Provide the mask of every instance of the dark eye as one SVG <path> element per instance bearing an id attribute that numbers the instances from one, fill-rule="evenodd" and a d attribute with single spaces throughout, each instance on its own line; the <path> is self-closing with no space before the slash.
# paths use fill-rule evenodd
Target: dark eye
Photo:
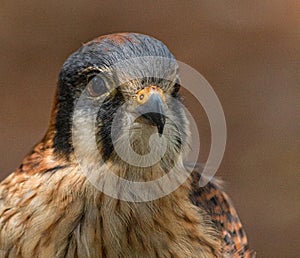
<path id="1" fill-rule="evenodd" d="M 173 85 L 173 89 L 171 93 L 171 94 L 173 97 L 177 97 L 180 89 L 180 85 L 179 82 L 176 82 L 174 86 Z"/>
<path id="2" fill-rule="evenodd" d="M 87 86 L 88 94 L 89 92 L 90 96 L 95 97 L 105 94 L 107 91 L 106 83 L 105 82 L 101 77 L 97 76 L 95 76 L 95 77 L 91 79 Z"/>

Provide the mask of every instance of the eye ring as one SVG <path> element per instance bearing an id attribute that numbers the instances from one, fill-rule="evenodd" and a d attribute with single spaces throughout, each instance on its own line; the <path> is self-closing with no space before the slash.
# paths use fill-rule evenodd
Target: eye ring
<path id="1" fill-rule="evenodd" d="M 106 83 L 104 79 L 99 76 L 96 75 L 90 80 L 87 86 L 87 91 L 91 97 L 97 97 L 102 95 L 106 93 L 107 91 Z"/>

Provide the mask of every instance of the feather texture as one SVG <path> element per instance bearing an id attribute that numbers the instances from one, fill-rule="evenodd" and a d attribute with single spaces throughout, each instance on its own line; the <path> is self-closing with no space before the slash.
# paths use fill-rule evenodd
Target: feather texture
<path id="1" fill-rule="evenodd" d="M 85 126 L 89 117 L 85 106 L 78 112 L 82 126 L 72 127 L 75 105 L 90 79 L 97 75 L 110 77 L 106 72 L 108 67 L 116 62 L 131 58 L 154 56 L 167 58 L 173 62 L 174 57 L 163 43 L 149 36 L 132 33 L 120 33 L 101 37 L 84 45 L 67 59 L 62 68 L 60 75 L 49 127 L 45 137 L 24 159 L 20 167 L 0 183 L 0 257 L 27 258 L 37 257 L 120 258 L 136 258 L 140 257 L 165 258 L 254 257 L 249 250 L 246 236 L 236 212 L 229 199 L 220 186 L 212 181 L 204 187 L 199 187 L 200 174 L 195 171 L 189 178 L 174 191 L 156 200 L 140 202 L 129 202 L 111 197 L 96 189 L 87 177 L 92 176 L 101 179 L 106 172 L 113 173 L 120 179 L 135 181 L 152 181 L 169 173 L 178 159 L 182 163 L 181 149 L 184 149 L 189 135 L 188 121 L 182 108 L 176 104 L 180 100 L 179 85 L 174 78 L 170 81 L 149 77 L 129 82 L 108 92 L 97 114 L 95 136 L 97 149 L 103 156 L 103 164 L 95 156 L 95 151 L 86 152 L 90 147 L 89 142 L 84 140 L 83 134 L 79 134 L 79 146 L 83 147 L 82 156 L 89 169 L 83 172 L 74 152 L 76 145 L 73 141 L 72 132 L 85 128 L 89 138 L 91 133 Z M 148 167 L 139 167 L 126 164 L 117 154 L 111 138 L 112 122 L 118 109 L 126 101 L 132 105 L 136 92 L 150 85 L 161 93 L 166 107 L 164 119 L 159 121 L 160 125 L 168 144 L 163 158 L 155 164 Z M 126 132 L 130 131 L 133 139 L 132 148 L 143 156 L 149 151 L 148 140 L 158 127 L 142 122 L 132 130 L 128 124 L 130 112 L 124 109 L 118 123 L 119 143 L 127 137 Z M 152 66 L 145 62 L 139 62 L 140 69 L 135 69 L 131 72 L 140 77 L 145 77 L 145 69 L 168 72 L 177 78 L 177 70 L 168 69 L 159 62 Z M 112 88 L 116 81 L 111 77 L 105 87 Z M 182 164 L 177 170 L 184 173 L 185 169 Z M 129 147 L 121 144 L 122 149 L 125 153 Z M 122 195 L 122 189 L 118 189 L 118 196 Z M 100 88 L 97 92 L 107 92 Z M 92 104 L 97 104 L 97 99 Z"/>

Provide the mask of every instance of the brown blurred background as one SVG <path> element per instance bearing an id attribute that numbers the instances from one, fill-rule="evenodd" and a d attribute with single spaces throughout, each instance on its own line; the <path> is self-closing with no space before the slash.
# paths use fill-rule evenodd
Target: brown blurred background
<path id="1" fill-rule="evenodd" d="M 116 1 L 32 0 L 30 1 L 1 1 L 0 16 L 0 101 L 0 169 L 2 178 L 16 168 L 31 146 L 41 138 L 47 126 L 58 73 L 62 64 L 69 54 L 75 50 L 83 43 L 99 35 L 123 31 L 133 31 L 151 35 L 165 42 L 177 58 L 195 68 L 210 82 L 222 103 L 226 117 L 228 129 L 228 140 L 226 152 L 221 166 L 217 174 L 227 182 L 227 188 L 237 208 L 248 234 L 252 248 L 256 249 L 259 257 L 300 257 L 300 120 L 300 92 L 299 88 L 300 76 L 300 2 L 291 0 L 281 1 L 274 0 L 264 1 L 218 1 L 214 0 L 198 1 Z M 204 115 L 199 118 L 200 132 L 204 150 L 208 149 L 210 136 Z M 187 99 L 187 105 L 195 111 L 197 106 Z"/>

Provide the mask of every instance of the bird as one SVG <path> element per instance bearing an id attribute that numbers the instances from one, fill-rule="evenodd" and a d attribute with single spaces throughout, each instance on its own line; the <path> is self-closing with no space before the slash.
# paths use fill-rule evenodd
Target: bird
<path id="1" fill-rule="evenodd" d="M 214 178 L 204 186 L 200 186 L 201 170 L 195 168 L 177 188 L 161 197 L 139 201 L 126 200 L 126 193 L 117 187 L 110 188 L 117 196 L 99 190 L 91 175 L 100 177 L 107 173 L 117 176 L 117 180 L 133 181 L 141 183 L 156 180 L 168 174 L 177 164 L 183 170 L 181 151 L 186 144 L 189 133 L 189 127 L 186 115 L 181 105 L 182 100 L 178 70 L 174 68 L 175 58 L 165 44 L 153 37 L 137 33 L 116 33 L 99 37 L 84 44 L 67 58 L 60 71 L 49 125 L 45 135 L 24 158 L 19 167 L 0 183 L 0 257 L 89 257 L 93 258 L 142 257 L 176 257 L 181 258 L 204 257 L 254 257 L 254 252 L 250 250 L 245 231 L 234 207 L 219 181 Z M 149 166 L 137 166 L 120 157 L 116 145 L 124 152 L 131 150 L 141 156 L 149 152 L 149 139 L 154 132 L 157 136 L 156 141 L 167 139 L 166 153 L 160 160 Z M 125 65 L 118 76 L 111 67 L 122 61 Z M 147 61 L 148 56 L 170 61 L 153 64 Z M 169 76 L 167 80 L 148 75 L 155 70 L 164 75 Z M 90 139 L 95 142 L 96 150 L 89 151 L 90 145 Z M 128 135 L 133 139 L 129 147 L 125 145 Z M 87 129 L 90 120 L 95 130 L 91 132 Z M 131 192 L 127 197 L 137 198 L 137 193 Z M 80 105 L 82 97 L 87 105 Z M 75 119 L 80 124 L 74 125 Z M 129 126 L 131 120 L 133 128 Z"/>

